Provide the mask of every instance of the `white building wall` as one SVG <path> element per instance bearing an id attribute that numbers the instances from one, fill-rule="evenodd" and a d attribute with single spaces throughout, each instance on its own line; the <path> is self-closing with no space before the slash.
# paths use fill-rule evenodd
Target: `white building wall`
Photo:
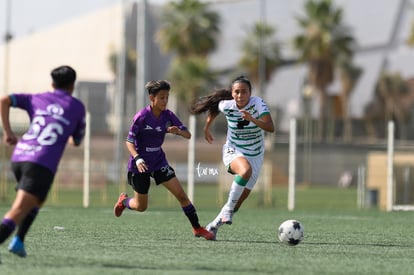
<path id="1" fill-rule="evenodd" d="M 0 64 L 0 95 L 10 94 L 14 92 L 35 93 L 52 90 L 50 73 L 53 68 L 62 65 L 71 65 L 77 72 L 77 81 L 112 82 L 114 78 L 109 66 L 109 57 L 112 51 L 117 51 L 120 45 L 121 37 L 123 31 L 122 6 L 118 4 L 71 20 L 17 39 L 11 40 L 8 47 L 9 55 L 9 64 L 7 69 L 4 64 Z M 18 109 L 12 108 L 10 115 L 14 123 L 14 127 L 17 131 L 25 129 L 28 125 L 29 121 L 27 114 Z M 5 61 L 6 50 L 4 43 L 0 48 L 0 60 Z"/>
<path id="2" fill-rule="evenodd" d="M 109 66 L 108 58 L 112 50 L 119 48 L 123 26 L 122 25 L 122 13 L 121 4 L 109 7 L 43 30 L 35 32 L 31 35 L 11 40 L 9 47 L 8 87 L 6 87 L 8 91 L 4 91 L 5 75 L 5 66 L 1 63 L 0 70 L 0 83 L 1 94 L 13 92 L 40 92 L 50 89 L 51 79 L 49 74 L 52 69 L 60 65 L 70 65 L 77 71 L 78 80 L 110 82 L 114 77 Z M 0 60 L 5 60 L 5 44 L 0 46 Z"/>

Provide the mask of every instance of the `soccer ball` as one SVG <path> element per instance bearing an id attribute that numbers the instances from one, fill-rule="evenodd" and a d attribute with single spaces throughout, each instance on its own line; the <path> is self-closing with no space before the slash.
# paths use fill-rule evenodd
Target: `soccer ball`
<path id="1" fill-rule="evenodd" d="M 304 228 L 302 224 L 297 220 L 287 220 L 280 224 L 280 225 L 278 229 L 278 237 L 281 242 L 288 245 L 293 246 L 297 245 L 298 244 L 303 240 L 304 236 Z"/>

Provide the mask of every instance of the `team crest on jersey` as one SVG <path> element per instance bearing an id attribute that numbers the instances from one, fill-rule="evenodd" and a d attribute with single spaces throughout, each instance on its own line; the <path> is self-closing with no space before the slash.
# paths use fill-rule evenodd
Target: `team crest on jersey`
<path id="1" fill-rule="evenodd" d="M 60 121 L 68 125 L 70 124 L 70 121 L 63 117 L 64 111 L 64 109 L 58 104 L 51 104 L 46 107 L 46 110 L 36 110 L 35 115 L 36 116 L 51 116 L 55 119 Z"/>
<path id="2" fill-rule="evenodd" d="M 46 109 L 50 114 L 59 115 L 59 116 L 63 115 L 64 111 L 64 109 L 58 104 L 52 104 L 48 105 Z"/>
<path id="3" fill-rule="evenodd" d="M 251 114 L 253 110 L 254 112 L 254 107 L 256 106 L 252 105 L 250 107 L 246 109 L 247 112 L 248 110 Z"/>

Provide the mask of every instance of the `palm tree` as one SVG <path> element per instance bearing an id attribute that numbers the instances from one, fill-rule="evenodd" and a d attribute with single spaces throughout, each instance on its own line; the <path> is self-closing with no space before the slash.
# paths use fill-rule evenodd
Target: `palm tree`
<path id="1" fill-rule="evenodd" d="M 410 94 L 410 89 L 407 81 L 402 77 L 400 73 L 395 73 L 383 72 L 378 81 L 376 87 L 373 101 L 368 104 L 365 111 L 365 115 L 367 127 L 370 131 L 371 137 L 376 137 L 375 128 L 373 125 L 375 121 L 383 121 L 387 122 L 391 120 L 396 120 L 396 125 L 397 133 L 400 138 L 404 138 L 407 136 L 405 124 L 408 120 L 410 116 L 410 100 L 406 98 Z"/>
<path id="2" fill-rule="evenodd" d="M 408 46 L 413 47 L 414 45 L 414 22 L 411 26 L 409 36 L 406 42 Z"/>
<path id="3" fill-rule="evenodd" d="M 127 80 L 130 79 L 134 80 L 136 73 L 136 65 L 137 55 L 135 49 L 128 48 L 126 51 L 125 60 L 125 77 Z M 118 67 L 117 67 L 119 55 L 115 50 L 112 50 L 109 57 L 108 61 L 111 72 L 115 75 L 117 75 L 117 73 Z"/>
<path id="4" fill-rule="evenodd" d="M 385 121 L 395 120 L 397 125 L 398 133 L 401 139 L 406 137 L 406 127 L 403 126 L 409 115 L 407 108 L 405 108 L 404 103 L 404 97 L 409 94 L 410 90 L 408 86 L 407 81 L 398 73 L 390 74 L 385 72 L 380 78 L 377 85 L 376 92 L 381 99 L 383 100 L 385 109 Z"/>
<path id="5" fill-rule="evenodd" d="M 182 57 L 193 55 L 206 55 L 216 48 L 216 39 L 219 33 L 219 28 L 220 18 L 218 13 L 209 10 L 209 4 L 201 2 L 197 0 L 182 0 L 180 1 L 171 1 L 166 5 L 163 16 L 161 18 L 161 27 L 156 36 L 157 39 L 160 43 L 161 49 L 165 52 L 173 52 Z"/>
<path id="6" fill-rule="evenodd" d="M 339 72 L 341 83 L 340 101 L 341 107 L 341 112 L 343 124 L 344 141 L 350 141 L 352 134 L 352 127 L 350 118 L 348 113 L 349 101 L 350 96 L 356 84 L 362 73 L 362 69 L 354 64 L 348 59 L 342 59 L 339 63 L 338 68 L 339 66 Z"/>
<path id="7" fill-rule="evenodd" d="M 174 94 L 177 95 L 178 99 L 182 102 L 187 102 L 189 98 L 188 91 L 193 91 L 191 96 L 195 98 L 199 96 L 199 92 L 212 84 L 210 83 L 215 83 L 216 73 L 211 71 L 209 68 L 208 60 L 206 58 L 194 55 L 184 58 L 180 58 L 178 57 L 173 60 L 171 64 L 169 76 L 174 81 L 173 90 Z"/>
<path id="8" fill-rule="evenodd" d="M 242 43 L 242 55 L 239 61 L 239 64 L 246 72 L 254 83 L 258 84 L 260 80 L 260 55 L 263 55 L 264 65 L 265 63 L 264 72 L 264 81 L 267 82 L 269 81 L 273 72 L 277 69 L 281 62 L 280 51 L 280 43 L 273 38 L 276 31 L 271 25 L 265 23 L 257 22 L 250 30 Z M 260 44 L 262 40 L 264 44 Z"/>
<path id="9" fill-rule="evenodd" d="M 218 13 L 213 11 L 209 10 L 209 4 L 195 0 L 182 0 L 180 1 L 171 1 L 166 6 L 161 21 L 161 26 L 156 35 L 156 39 L 159 43 L 162 50 L 166 53 L 170 53 L 174 54 L 172 65 L 169 70 L 168 75 L 175 88 L 181 87 L 180 96 L 184 103 L 187 104 L 198 95 L 200 91 L 208 85 L 208 80 L 210 80 L 211 72 L 208 65 L 207 56 L 216 48 L 217 44 L 216 40 L 219 34 L 219 28 L 220 18 Z"/>
<path id="10" fill-rule="evenodd" d="M 346 58 L 351 58 L 353 54 L 354 39 L 350 34 L 349 29 L 342 23 L 342 9 L 334 7 L 331 0 L 322 0 L 318 1 L 310 0 L 305 3 L 305 17 L 296 17 L 302 32 L 294 38 L 294 48 L 299 52 L 299 60 L 309 65 L 308 78 L 308 84 L 312 86 L 319 94 L 320 106 L 319 131 L 319 139 L 325 138 L 325 124 L 329 115 L 327 103 L 327 86 L 333 82 L 336 63 L 339 57 Z"/>

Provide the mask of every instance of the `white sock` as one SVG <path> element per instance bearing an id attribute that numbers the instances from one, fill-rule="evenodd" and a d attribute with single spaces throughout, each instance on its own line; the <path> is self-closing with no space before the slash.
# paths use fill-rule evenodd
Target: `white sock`
<path id="1" fill-rule="evenodd" d="M 244 186 L 242 186 L 233 181 L 228 197 L 228 199 L 226 203 L 222 208 L 220 212 L 212 222 L 213 226 L 217 228 L 224 224 L 221 223 L 222 212 L 225 211 L 229 211 L 227 210 L 233 211 L 236 204 L 242 193 L 244 189 Z"/>
<path id="2" fill-rule="evenodd" d="M 233 211 L 245 187 L 238 184 L 234 181 L 233 180 L 228 197 L 228 199 L 224 207 L 227 207 L 227 209 Z"/>

